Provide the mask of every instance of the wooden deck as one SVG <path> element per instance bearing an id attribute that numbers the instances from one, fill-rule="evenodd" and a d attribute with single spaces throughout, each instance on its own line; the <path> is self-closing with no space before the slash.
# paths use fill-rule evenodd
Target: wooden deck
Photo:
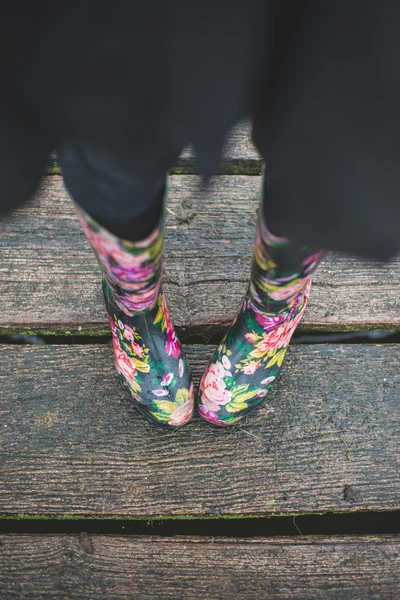
<path id="1" fill-rule="evenodd" d="M 214 429 L 197 417 L 185 428 L 165 432 L 145 422 L 124 397 L 115 372 L 97 265 L 78 223 L 54 164 L 37 198 L 1 224 L 0 247 L 0 518 L 0 599 L 197 599 L 314 599 L 399 599 L 400 590 L 400 344 L 346 343 L 300 344 L 291 347 L 280 379 L 264 407 L 239 427 L 229 430 Z M 246 284 L 261 180 L 261 163 L 243 127 L 236 130 L 213 189 L 207 198 L 201 198 L 191 154 L 186 151 L 171 178 L 164 278 L 172 312 L 197 381 L 214 346 L 238 308 Z M 316 275 L 310 303 L 300 329 L 306 332 L 336 333 L 366 330 L 400 331 L 400 257 L 385 265 L 329 254 Z M 42 345 L 16 344 L 9 334 L 42 335 L 50 343 Z M 338 529 L 324 534 L 328 522 Z M 387 526 L 376 529 L 378 516 Z M 289 534 L 280 525 L 290 520 Z M 168 535 L 161 534 L 164 523 L 168 523 Z"/>

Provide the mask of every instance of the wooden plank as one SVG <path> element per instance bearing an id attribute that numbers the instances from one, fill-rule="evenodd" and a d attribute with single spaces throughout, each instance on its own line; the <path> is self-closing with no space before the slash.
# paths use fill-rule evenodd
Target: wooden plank
<path id="1" fill-rule="evenodd" d="M 111 346 L 106 345 L 0 346 L 1 374 L 0 506 L 0 513 L 56 515 L 68 514 L 149 517 L 243 515 L 318 513 L 333 511 L 400 510 L 400 375 L 399 371 L 400 345 L 331 345 L 296 346 L 290 349 L 283 374 L 264 406 L 239 427 L 228 430 L 214 428 L 197 418 L 185 427 L 166 432 L 142 419 L 125 398 L 114 369 Z M 195 346 L 186 348 L 197 381 L 212 351 L 212 347 Z"/>
<path id="2" fill-rule="evenodd" d="M 221 173 L 230 174 L 239 174 L 250 171 L 252 174 L 261 172 L 262 166 L 262 160 L 252 142 L 250 124 L 246 123 L 242 123 L 233 128 L 228 137 L 221 161 Z M 189 172 L 196 172 L 196 168 L 195 157 L 190 147 L 183 152 L 178 162 L 177 169 L 185 169 Z"/>
<path id="3" fill-rule="evenodd" d="M 108 332 L 108 325 L 100 288 L 99 268 L 82 232 L 60 177 L 46 177 L 39 197 L 1 223 L 0 250 L 0 332 L 36 331 Z M 166 229 L 165 285 L 175 323 L 182 330 L 214 332 L 227 326 L 238 310 L 248 277 L 257 203 L 261 181 L 259 177 L 239 176 L 220 176 L 216 178 L 214 190 L 204 199 L 200 193 L 198 176 L 171 176 L 170 201 Z M 305 329 L 400 329 L 400 257 L 388 264 L 377 264 L 341 255 L 329 255 L 317 272 L 309 306 L 301 326 Z"/>
<path id="4" fill-rule="evenodd" d="M 251 140 L 251 128 L 249 123 L 243 122 L 233 128 L 228 137 L 221 160 L 220 172 L 226 174 L 259 174 L 262 170 L 262 160 Z M 186 148 L 179 158 L 177 163 L 173 170 L 176 173 L 197 173 L 197 166 L 195 160 L 195 156 L 191 148 Z M 49 161 L 48 170 L 48 174 L 59 174 L 60 170 L 56 159 L 56 155 L 52 154 Z"/>
<path id="5" fill-rule="evenodd" d="M 400 536 L 277 538 L 273 539 L 181 538 L 90 536 L 84 534 L 80 536 L 0 536 L 0 551 L 2 566 L 0 573 L 1 596 L 3 600 L 39 600 L 97 600 L 109 598 L 115 600 L 194 599 L 230 600 L 238 596 L 243 600 L 284 599 L 309 600 L 324 598 L 338 600 L 398 600 L 400 592 Z"/>

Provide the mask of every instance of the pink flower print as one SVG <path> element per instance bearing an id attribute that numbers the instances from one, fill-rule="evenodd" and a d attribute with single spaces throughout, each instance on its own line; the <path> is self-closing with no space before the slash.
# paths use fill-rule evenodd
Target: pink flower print
<path id="1" fill-rule="evenodd" d="M 143 348 L 137 343 L 135 342 L 131 342 L 130 345 L 132 352 L 138 356 L 142 356 L 144 352 Z"/>
<path id="2" fill-rule="evenodd" d="M 114 276 L 120 280 L 130 282 L 144 282 L 152 277 L 156 268 L 154 264 L 144 266 L 132 266 L 128 267 L 117 265 L 119 266 L 111 266 L 110 269 Z"/>
<path id="3" fill-rule="evenodd" d="M 134 339 L 134 332 L 132 328 L 128 325 L 125 325 L 123 331 L 123 337 L 127 339 L 129 341 L 133 341 Z"/>
<path id="4" fill-rule="evenodd" d="M 255 352 L 265 353 L 269 351 L 270 349 L 270 345 L 268 344 L 268 340 L 269 338 L 267 333 L 263 334 L 262 341 L 258 343 L 256 347 L 256 351 L 254 351 L 250 352 L 249 356 L 254 356 Z"/>
<path id="5" fill-rule="evenodd" d="M 266 396 L 267 394 L 267 390 L 258 390 L 256 394 L 255 393 L 254 398 L 262 398 Z"/>
<path id="6" fill-rule="evenodd" d="M 134 380 L 137 372 L 135 367 L 132 361 L 122 349 L 119 345 L 117 338 L 113 337 L 114 356 L 117 370 L 119 374 L 126 378 L 128 382 Z"/>
<path id="7" fill-rule="evenodd" d="M 124 330 L 124 325 L 122 321 L 119 320 L 117 321 L 119 329 L 122 331 Z"/>
<path id="8" fill-rule="evenodd" d="M 163 386 L 169 386 L 173 378 L 173 373 L 170 373 L 162 377 L 160 385 Z"/>
<path id="9" fill-rule="evenodd" d="M 130 309 L 125 305 L 126 299 L 126 297 L 115 294 L 115 300 L 118 307 L 128 316 L 132 316 L 133 313 L 138 311 Z"/>
<path id="10" fill-rule="evenodd" d="M 166 300 L 164 293 L 162 295 L 162 308 L 165 325 L 167 330 L 172 330 L 173 328 L 172 320 L 171 319 L 167 305 Z"/>
<path id="11" fill-rule="evenodd" d="M 295 313 L 300 305 L 303 303 L 302 313 L 305 309 L 307 304 L 310 293 L 311 285 L 312 281 L 311 280 L 311 276 L 309 276 L 309 277 L 305 279 L 306 283 L 304 288 L 300 294 L 295 299 L 291 308 L 291 313 Z"/>
<path id="12" fill-rule="evenodd" d="M 274 376 L 270 376 L 264 379 L 260 382 L 260 385 L 268 385 L 274 381 L 276 377 Z"/>
<path id="13" fill-rule="evenodd" d="M 109 252 L 109 256 L 113 259 L 116 264 L 122 268 L 131 269 L 140 268 L 144 264 L 149 261 L 150 258 L 148 252 L 144 252 L 136 255 L 132 254 L 125 249 L 118 246 L 113 246 Z"/>
<path id="14" fill-rule="evenodd" d="M 292 334 L 294 330 L 292 331 L 288 322 L 290 320 L 286 319 L 282 324 L 273 331 L 268 333 L 264 333 L 262 341 L 257 345 L 257 349 L 256 351 L 264 353 L 278 348 L 282 348 L 288 345 Z M 250 356 L 254 356 L 254 351 L 250 352 Z"/>
<path id="15" fill-rule="evenodd" d="M 142 282 L 131 282 L 123 281 L 123 287 L 124 291 L 129 292 L 136 292 L 140 293 L 143 289 L 144 287 L 144 283 Z"/>
<path id="16" fill-rule="evenodd" d="M 222 363 L 217 361 L 217 362 L 211 364 L 208 368 L 208 372 L 213 373 L 217 378 L 221 378 L 221 379 L 226 376 L 226 371 L 222 364 Z"/>
<path id="17" fill-rule="evenodd" d="M 305 258 L 302 262 L 302 266 L 306 267 L 304 271 L 305 275 L 309 272 L 314 270 L 318 262 L 320 261 L 324 254 L 324 250 L 319 250 L 311 254 Z"/>
<path id="18" fill-rule="evenodd" d="M 223 367 L 227 370 L 229 370 L 231 367 L 231 363 L 229 359 L 226 355 L 223 355 L 221 360 Z"/>
<path id="19" fill-rule="evenodd" d="M 245 333 L 245 338 L 251 343 L 256 343 L 260 338 L 257 334 L 253 333 L 247 333 L 246 335 Z"/>
<path id="20" fill-rule="evenodd" d="M 288 325 L 288 329 L 287 334 L 289 335 L 289 339 L 288 343 L 289 343 L 292 336 L 302 318 L 303 314 L 304 314 L 305 306 L 304 307 L 297 315 L 296 315 L 294 319 L 290 320 L 289 324 Z"/>
<path id="21" fill-rule="evenodd" d="M 257 322 L 262 326 L 265 331 L 271 331 L 273 330 L 287 319 L 287 311 L 278 315 L 268 315 L 264 314 L 253 307 L 253 308 Z"/>
<path id="22" fill-rule="evenodd" d="M 158 281 L 155 285 L 150 287 L 145 291 L 139 294 L 127 294 L 123 296 L 116 296 L 116 299 L 120 307 L 127 315 L 131 316 L 131 313 L 141 312 L 150 308 L 156 303 L 160 285 Z"/>
<path id="23" fill-rule="evenodd" d="M 217 413 L 210 410 L 205 409 L 203 405 L 198 407 L 198 411 L 203 417 L 203 418 L 209 422 L 222 426 L 225 426 L 229 423 L 219 420 Z"/>
<path id="24" fill-rule="evenodd" d="M 189 421 L 193 413 L 193 401 L 189 399 L 186 403 L 180 406 L 176 409 L 173 412 L 168 423 L 170 425 L 177 426 L 182 425 Z"/>
<path id="25" fill-rule="evenodd" d="M 166 331 L 167 340 L 165 344 L 165 349 L 166 353 L 176 359 L 178 359 L 181 354 L 181 347 L 179 342 L 171 320 L 167 305 L 165 296 L 163 292 L 161 294 L 161 306 L 163 326 Z"/>
<path id="26" fill-rule="evenodd" d="M 182 377 L 184 373 L 184 363 L 182 359 L 179 359 L 178 367 L 178 371 L 179 377 Z"/>
<path id="27" fill-rule="evenodd" d="M 118 242 L 112 237 L 105 232 L 95 232 L 90 229 L 86 226 L 83 226 L 86 234 L 91 244 L 99 255 L 101 255 L 105 259 L 113 253 L 118 247 Z"/>
<path id="28" fill-rule="evenodd" d="M 178 359 L 181 353 L 181 349 L 179 341 L 174 330 L 175 329 L 167 329 L 167 340 L 165 346 L 166 353 L 176 359 Z"/>
<path id="29" fill-rule="evenodd" d="M 291 301 L 300 293 L 304 286 L 304 279 L 301 280 L 294 284 L 289 286 L 280 288 L 280 289 L 273 291 L 269 294 L 270 298 L 276 301 L 281 301 L 285 300 L 287 301 Z"/>
<path id="30" fill-rule="evenodd" d="M 227 374 L 222 364 L 218 362 L 217 363 L 211 364 L 203 376 L 200 385 L 200 389 L 202 393 L 202 403 L 207 411 L 218 412 L 221 405 L 225 405 L 231 401 L 231 393 L 226 389 L 226 385 L 222 378 Z"/>
<path id="31" fill-rule="evenodd" d="M 260 365 L 256 362 L 254 361 L 244 366 L 243 371 L 246 375 L 252 374 L 258 369 Z"/>
<path id="32" fill-rule="evenodd" d="M 195 394 L 193 381 L 188 389 L 179 390 L 176 399 L 180 402 L 185 399 L 187 399 L 182 404 L 177 406 L 177 407 L 170 416 L 169 425 L 182 425 L 189 421 L 193 414 L 194 406 L 194 398 Z M 181 396 L 178 398 L 178 394 Z"/>
<path id="33" fill-rule="evenodd" d="M 165 396 L 169 394 L 169 391 L 165 389 L 159 388 L 161 389 L 154 390 L 152 391 L 154 395 L 160 397 Z"/>

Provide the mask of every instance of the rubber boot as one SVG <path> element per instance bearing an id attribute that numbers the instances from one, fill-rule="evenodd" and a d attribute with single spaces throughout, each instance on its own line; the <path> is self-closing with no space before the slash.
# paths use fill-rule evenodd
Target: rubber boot
<path id="1" fill-rule="evenodd" d="M 81 224 L 101 267 L 104 297 L 112 334 L 115 363 L 123 387 L 138 409 L 146 418 L 159 425 L 170 426 L 182 426 L 192 418 L 194 407 L 194 387 L 190 370 L 171 320 L 161 282 L 161 273 L 163 250 L 163 216 L 152 233 L 141 241 L 122 240 L 110 232 L 74 203 Z"/>
<path id="2" fill-rule="evenodd" d="M 279 376 L 290 340 L 305 311 L 310 292 L 312 275 L 323 255 L 323 251 L 305 247 L 296 250 L 296 270 L 288 268 L 288 256 L 293 256 L 293 249 L 287 239 L 272 235 L 267 228 L 260 208 L 253 251 L 251 278 L 239 312 L 210 360 L 201 380 L 198 397 L 198 411 L 202 418 L 215 425 L 223 427 L 237 424 L 262 403 Z"/>

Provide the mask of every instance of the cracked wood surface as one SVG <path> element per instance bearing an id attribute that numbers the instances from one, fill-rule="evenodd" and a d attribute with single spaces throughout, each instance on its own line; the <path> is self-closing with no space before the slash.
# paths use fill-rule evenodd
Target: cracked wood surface
<path id="1" fill-rule="evenodd" d="M 1 223 L 0 250 L 0 332 L 35 331 L 108 332 L 106 314 L 101 294 L 99 267 L 85 238 L 59 176 L 45 177 L 39 196 Z M 257 176 L 217 176 L 211 194 L 204 198 L 199 191 L 199 178 L 194 175 L 171 176 L 169 201 L 166 222 L 166 255 L 164 269 L 165 286 L 174 323 L 182 330 L 208 333 L 223 330 L 233 318 L 240 305 L 248 277 L 261 178 Z M 300 329 L 360 330 L 365 329 L 400 329 L 400 257 L 387 264 L 374 263 L 343 255 L 328 255 L 315 275 L 311 299 Z"/>
<path id="2" fill-rule="evenodd" d="M 250 416 L 241 426 L 227 430 L 215 428 L 197 418 L 185 427 L 165 431 L 146 422 L 130 404 L 120 387 L 114 366 L 111 345 L 0 346 L 1 431 L 0 448 L 1 475 L 0 492 L 0 514 L 70 514 L 144 516 L 196 516 L 292 514 L 400 509 L 400 376 L 399 371 L 400 345 L 338 345 L 301 345 L 290 348 L 283 369 L 283 375 L 268 396 L 266 404 Z M 185 348 L 197 382 L 213 347 L 193 346 Z"/>

